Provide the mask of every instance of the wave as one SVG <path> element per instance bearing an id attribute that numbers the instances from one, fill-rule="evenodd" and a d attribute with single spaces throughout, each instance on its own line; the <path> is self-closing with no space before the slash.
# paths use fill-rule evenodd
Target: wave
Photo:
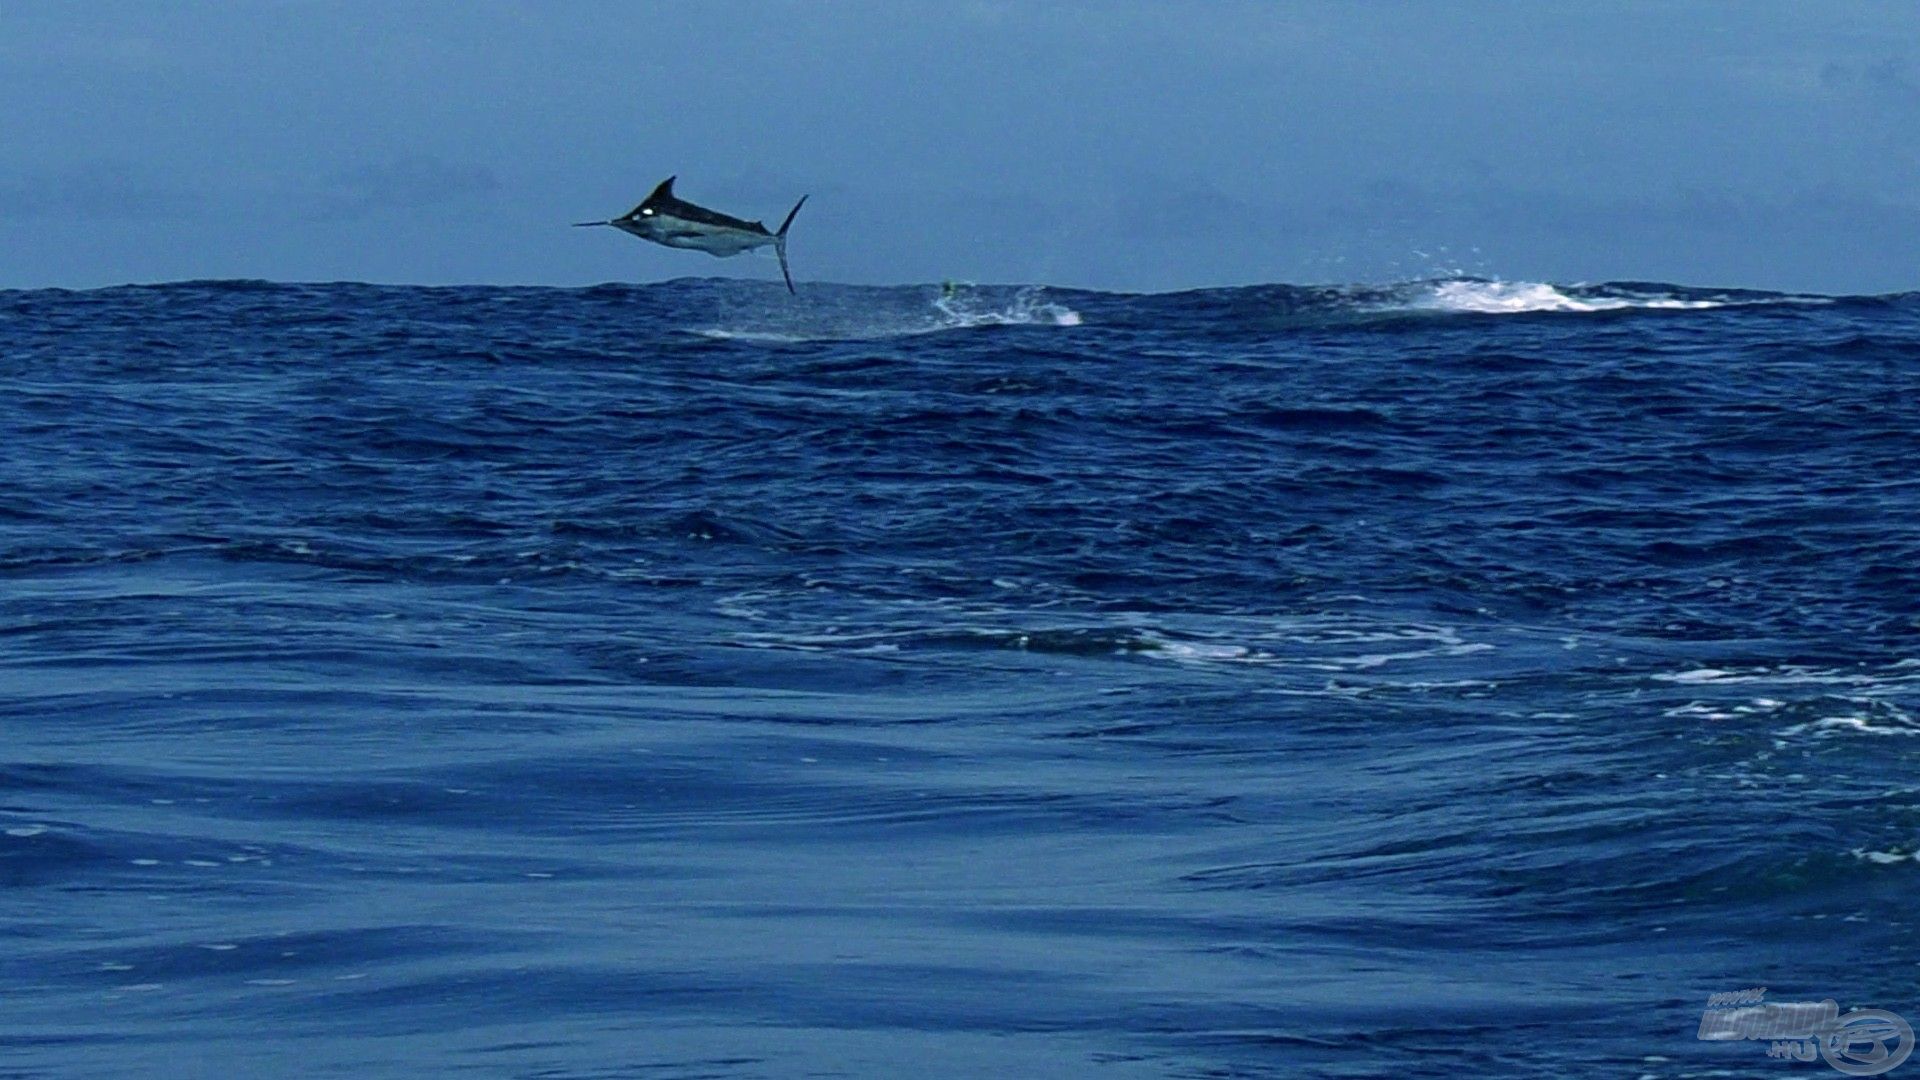
<path id="1" fill-rule="evenodd" d="M 218 306 L 244 306 L 251 316 L 313 319 L 332 298 L 350 297 L 355 305 L 372 311 L 427 293 L 448 313 L 488 321 L 505 315 L 578 319 L 578 302 L 624 326 L 637 319 L 684 335 L 712 340 L 779 344 L 880 339 L 1005 328 L 1074 329 L 1089 328 L 1158 329 L 1203 323 L 1202 333 L 1238 335 L 1317 327 L 1366 326 L 1466 317 L 1619 315 L 1643 312 L 1683 316 L 1736 308 L 1920 306 L 1920 292 L 1865 296 L 1823 295 L 1629 281 L 1572 284 L 1457 276 L 1378 284 L 1257 284 L 1156 293 L 1109 292 L 1036 284 L 803 285 L 798 298 L 764 282 L 717 278 L 687 278 L 647 284 L 610 283 L 581 288 L 522 286 L 415 286 L 208 281 L 123 286 L 77 293 L 61 289 L 0 291 L 0 313 L 31 315 L 107 297 L 173 303 L 185 294 Z"/>
<path id="2" fill-rule="evenodd" d="M 1082 314 L 1051 296 L 1052 290 L 1039 286 L 946 285 L 863 289 L 841 286 L 810 289 L 803 304 L 776 300 L 748 311 L 736 306 L 727 313 L 729 325 L 693 328 L 693 333 L 709 338 L 780 343 L 900 337 L 984 327 L 1021 326 L 1075 327 L 1082 324 Z"/>
<path id="3" fill-rule="evenodd" d="M 1314 285 L 1264 284 L 1145 294 L 1103 292 L 1038 285 L 849 286 L 817 284 L 803 290 L 799 303 L 765 289 L 723 288 L 718 319 L 690 330 L 707 338 L 770 342 L 870 339 L 1008 326 L 1071 328 L 1086 326 L 1142 329 L 1199 319 L 1224 332 L 1267 332 L 1299 327 L 1363 325 L 1464 316 L 1553 315 L 1648 312 L 1679 313 L 1789 305 L 1881 304 L 1911 302 L 1914 293 L 1880 297 L 1843 297 L 1637 282 L 1570 284 L 1463 277 L 1450 277 L 1384 284 Z"/>
<path id="4" fill-rule="evenodd" d="M 1722 307 L 1739 301 L 1724 299 L 1690 298 L 1677 295 L 1579 295 L 1545 283 L 1463 279 L 1450 279 L 1424 283 L 1427 295 L 1411 297 L 1410 308 L 1460 313 L 1497 314 L 1548 312 L 1592 312 L 1640 308 L 1654 310 L 1696 310 Z"/>
<path id="5" fill-rule="evenodd" d="M 1679 313 L 1776 306 L 1907 303 L 1919 298 L 1913 293 L 1881 297 L 1844 297 L 1734 289 L 1710 289 L 1660 283 L 1620 282 L 1571 284 L 1464 277 L 1451 277 L 1383 284 L 1321 285 L 1255 285 L 1136 296 L 1134 302 L 1148 309 L 1170 304 L 1245 326 L 1371 324 L 1411 320 L 1424 323 L 1437 318 L 1468 316 L 1556 315 L 1645 312 Z"/>

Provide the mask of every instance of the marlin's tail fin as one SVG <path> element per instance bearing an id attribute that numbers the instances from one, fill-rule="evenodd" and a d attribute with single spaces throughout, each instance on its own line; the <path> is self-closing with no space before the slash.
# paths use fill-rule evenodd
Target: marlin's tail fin
<path id="1" fill-rule="evenodd" d="M 803 195 L 789 213 L 779 229 L 775 234 L 775 244 L 776 252 L 786 284 L 791 294 L 796 292 L 789 271 L 786 252 L 786 240 L 788 231 L 796 215 L 807 200 L 808 196 Z"/>

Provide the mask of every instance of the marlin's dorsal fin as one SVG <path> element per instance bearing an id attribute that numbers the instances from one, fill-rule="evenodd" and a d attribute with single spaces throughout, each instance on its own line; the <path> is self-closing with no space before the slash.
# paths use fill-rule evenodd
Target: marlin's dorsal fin
<path id="1" fill-rule="evenodd" d="M 672 186 L 678 175 L 668 178 L 659 184 L 647 198 L 635 206 L 618 220 L 625 220 L 640 217 L 642 211 L 657 200 L 674 198 Z"/>

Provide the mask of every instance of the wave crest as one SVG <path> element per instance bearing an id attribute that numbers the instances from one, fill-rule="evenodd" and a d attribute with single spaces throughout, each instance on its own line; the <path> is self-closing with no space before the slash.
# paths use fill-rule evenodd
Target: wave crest
<path id="1" fill-rule="evenodd" d="M 1041 286 L 948 285 L 875 288 L 818 285 L 808 290 L 803 303 L 793 305 L 780 296 L 772 303 L 749 308 L 736 305 L 723 314 L 722 325 L 694 329 L 693 333 L 716 339 L 774 342 L 854 340 L 908 336 L 985 327 L 1016 326 L 1075 327 L 1083 322 L 1079 312 L 1052 297 L 1051 291 Z"/>
<path id="2" fill-rule="evenodd" d="M 1571 295 L 1552 284 L 1459 278 L 1422 283 L 1426 294 L 1410 297 L 1410 309 L 1481 314 L 1500 314 L 1546 312 L 1591 312 L 1633 309 L 1697 310 L 1723 307 L 1735 301 L 1724 299 L 1687 298 L 1679 295 L 1636 295 L 1629 293 Z"/>

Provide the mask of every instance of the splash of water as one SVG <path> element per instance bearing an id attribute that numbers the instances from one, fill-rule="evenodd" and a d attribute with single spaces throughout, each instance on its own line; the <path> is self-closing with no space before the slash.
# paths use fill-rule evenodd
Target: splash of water
<path id="1" fill-rule="evenodd" d="M 1040 286 L 1021 287 L 1009 301 L 1003 301 L 972 286 L 950 284 L 942 287 L 942 294 L 932 305 L 943 317 L 943 324 L 935 329 L 948 329 L 998 325 L 1044 325 L 1068 327 L 1082 325 L 1081 315 L 1071 308 L 1046 300 Z"/>
<path id="2" fill-rule="evenodd" d="M 1726 301 L 1669 297 L 1575 296 L 1546 283 L 1452 279 L 1421 284 L 1424 293 L 1414 296 L 1409 306 L 1418 309 L 1453 312 L 1496 314 L 1542 312 L 1590 312 L 1629 309 L 1707 309 L 1725 306 Z"/>
<path id="3" fill-rule="evenodd" d="M 1043 286 L 986 287 L 948 283 L 934 291 L 926 289 L 901 290 L 873 289 L 817 294 L 804 307 L 783 307 L 736 313 L 737 325 L 696 329 L 703 336 L 732 340 L 775 342 L 854 340 L 918 335 L 993 326 L 1035 326 L 1072 327 L 1082 325 L 1080 313 L 1049 298 Z"/>

